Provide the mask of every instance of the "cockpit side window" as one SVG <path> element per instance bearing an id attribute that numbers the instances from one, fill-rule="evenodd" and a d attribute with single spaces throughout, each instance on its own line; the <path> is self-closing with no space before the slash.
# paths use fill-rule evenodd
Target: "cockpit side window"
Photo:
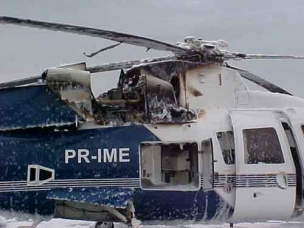
<path id="1" fill-rule="evenodd" d="M 54 180 L 55 176 L 55 170 L 45 167 L 38 165 L 29 165 L 28 168 L 27 185 L 36 186 L 38 186 L 48 182 Z"/>
<path id="2" fill-rule="evenodd" d="M 235 148 L 233 131 L 227 131 L 223 132 L 218 132 L 216 133 L 218 141 L 219 142 L 223 157 L 225 163 L 229 165 L 230 164 L 235 164 Z"/>
<path id="3" fill-rule="evenodd" d="M 284 163 L 284 159 L 279 139 L 276 130 L 273 128 L 258 128 L 254 129 L 244 129 L 243 134 L 245 158 L 245 164 L 257 164 L 261 163 L 270 164 L 277 164 Z"/>

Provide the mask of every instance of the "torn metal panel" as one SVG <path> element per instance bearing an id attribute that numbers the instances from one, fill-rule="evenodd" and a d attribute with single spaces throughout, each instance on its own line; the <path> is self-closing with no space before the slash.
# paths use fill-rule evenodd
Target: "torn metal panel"
<path id="1" fill-rule="evenodd" d="M 196 115 L 193 110 L 189 110 L 187 106 L 186 93 L 186 73 L 188 70 L 197 68 L 199 66 L 204 66 L 203 64 L 199 64 L 182 61 L 166 61 L 166 62 L 151 64 L 147 66 L 143 66 L 140 70 L 141 74 L 146 74 L 148 79 L 158 78 L 158 84 L 154 83 L 151 84 L 151 79 L 147 85 L 147 94 L 149 95 L 147 98 L 147 103 L 154 105 L 157 109 L 150 108 L 149 112 L 152 117 L 151 121 L 158 123 L 164 123 L 168 122 L 175 123 L 180 123 L 192 121 L 196 119 Z M 162 87 L 167 87 L 167 95 L 161 94 L 164 89 L 158 94 L 154 92 L 158 90 Z M 170 96 L 174 97 L 174 99 L 169 99 Z M 155 89 L 152 89 L 154 85 Z M 153 112 L 157 110 L 158 112 Z M 160 108 L 162 111 L 160 112 Z"/>
<path id="2" fill-rule="evenodd" d="M 157 78 L 153 76 L 145 76 L 146 80 L 147 106 L 148 104 L 150 118 L 152 123 L 182 122 L 189 121 L 195 118 L 195 113 L 179 106 L 177 102 L 174 89 L 172 84 L 161 79 Z"/>
<path id="3" fill-rule="evenodd" d="M 174 95 L 173 87 L 170 83 L 158 78 L 157 78 L 153 76 L 146 76 L 145 78 L 146 84 L 147 102 L 149 110 L 151 120 L 154 121 L 162 121 L 160 120 L 172 121 L 172 115 L 171 117 L 170 109 L 177 108 L 177 104 L 176 99 Z"/>
<path id="4" fill-rule="evenodd" d="M 122 222 L 126 223 L 127 219 L 125 215 L 127 209 L 113 208 L 107 206 L 92 204 L 76 202 L 65 201 L 55 200 L 55 205 L 54 218 L 60 218 L 77 220 L 81 220 L 85 217 L 86 221 L 100 221 L 107 222 L 105 221 L 114 222 Z"/>
<path id="5" fill-rule="evenodd" d="M 182 123 L 192 121 L 197 118 L 195 112 L 186 108 L 185 73 L 188 68 L 192 68 L 198 65 L 179 61 L 168 61 L 160 63 L 139 66 L 133 68 L 126 72 L 122 71 L 118 83 L 118 87 L 100 95 L 96 100 L 95 111 L 96 109 L 95 118 L 99 124 L 116 126 L 131 123 Z"/>
<path id="6" fill-rule="evenodd" d="M 99 205 L 94 205 L 86 203 L 73 202 L 65 201 L 55 200 L 55 208 L 53 217 L 56 218 L 60 218 L 78 220 L 82 220 L 85 214 L 85 219 L 88 221 L 103 221 L 120 222 L 120 219 L 119 219 L 110 212 L 109 211 L 110 208 L 105 206 Z"/>
<path id="7" fill-rule="evenodd" d="M 104 187 L 101 188 L 96 187 L 92 188 L 68 188 L 52 190 L 49 192 L 47 197 L 50 199 L 63 201 L 78 202 L 90 204 L 101 205 L 117 208 L 126 208 L 129 201 L 132 195 L 133 190 L 128 188 Z"/>
<path id="8" fill-rule="evenodd" d="M 186 73 L 190 70 L 210 65 L 211 64 L 207 64 L 177 60 L 172 60 L 168 61 L 164 61 L 156 63 L 152 63 L 147 65 L 140 65 L 139 67 L 135 67 L 126 72 L 127 74 L 131 73 L 136 70 L 140 70 L 141 74 L 148 75 L 152 75 L 170 83 L 173 85 L 176 98 L 180 107 L 187 108 L 186 91 L 187 87 L 186 86 Z"/>
<path id="9" fill-rule="evenodd" d="M 71 107 L 84 119 L 88 120 L 93 119 L 92 100 L 93 96 L 91 90 L 90 73 L 86 71 L 74 69 L 66 68 L 50 68 L 45 72 L 44 76 L 46 80 L 47 86 L 60 95 L 62 100 L 67 102 L 67 104 Z M 74 66 L 76 67 L 82 67 L 81 66 Z"/>
<path id="10" fill-rule="evenodd" d="M 1 117 L 0 122 L 0 130 L 2 131 L 31 128 L 42 127 L 60 127 L 74 125 L 82 118 L 71 109 L 55 94 L 45 85 L 39 86 L 31 86 L 12 88 L 4 89 L 0 90 L 0 113 Z"/>

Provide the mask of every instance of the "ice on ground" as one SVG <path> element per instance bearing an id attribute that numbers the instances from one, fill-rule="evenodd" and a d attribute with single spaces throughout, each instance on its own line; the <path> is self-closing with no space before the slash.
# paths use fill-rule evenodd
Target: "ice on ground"
<path id="1" fill-rule="evenodd" d="M 8 212 L 0 211 L 0 228 L 17 228 L 21 226 L 28 226 L 32 225 L 33 221 L 39 219 L 45 220 L 38 225 L 37 228 L 94 228 L 95 222 L 73 220 L 61 219 L 52 219 L 49 217 L 34 216 L 26 214 L 13 212 Z M 290 222 L 274 221 L 270 221 L 267 223 L 240 223 L 233 226 L 236 228 L 304 228 L 304 217 L 300 217 L 297 221 Z M 153 225 L 149 225 L 139 226 L 142 228 L 229 228 L 229 224 L 215 225 L 208 225 L 194 224 L 192 225 L 183 225 L 185 226 L 178 225 L 166 226 L 159 225 L 157 226 Z M 122 224 L 116 224 L 114 228 L 126 228 L 126 226 Z"/>
<path id="2" fill-rule="evenodd" d="M 0 217 L 0 228 L 5 227 L 6 223 L 6 218 L 1 216 Z"/>

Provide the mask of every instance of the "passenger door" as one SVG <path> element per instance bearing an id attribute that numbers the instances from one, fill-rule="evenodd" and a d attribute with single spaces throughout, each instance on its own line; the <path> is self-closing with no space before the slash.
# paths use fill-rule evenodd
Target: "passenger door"
<path id="1" fill-rule="evenodd" d="M 271 111 L 241 110 L 234 110 L 230 114 L 234 131 L 235 140 L 236 178 L 235 177 L 236 195 L 234 213 L 232 219 L 233 222 L 240 221 L 253 221 L 273 219 L 285 219 L 290 218 L 294 210 L 296 193 L 295 184 L 295 170 L 287 139 L 280 122 Z"/>
<path id="2" fill-rule="evenodd" d="M 303 109 L 288 109 L 290 110 L 286 110 L 284 113 L 287 117 L 291 125 L 291 129 L 295 138 L 296 143 L 302 153 L 300 153 L 300 155 L 304 154 L 304 111 Z M 301 157 L 302 164 L 304 164 L 304 157 Z"/>
<path id="3" fill-rule="evenodd" d="M 289 109 L 284 111 L 284 115 L 285 119 L 287 117 L 289 128 L 286 132 L 289 132 L 289 139 L 290 137 L 293 144 L 294 145 L 289 145 L 292 147 L 290 148 L 294 150 L 294 159 L 296 164 L 297 176 L 297 208 L 301 214 L 303 212 L 304 204 L 304 174 L 303 176 L 304 170 L 304 156 L 303 158 L 304 150 L 304 110 L 302 109 Z"/>

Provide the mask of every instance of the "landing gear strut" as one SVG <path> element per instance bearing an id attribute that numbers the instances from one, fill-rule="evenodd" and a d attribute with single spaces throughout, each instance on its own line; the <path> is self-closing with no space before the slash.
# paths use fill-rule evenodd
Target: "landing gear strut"
<path id="1" fill-rule="evenodd" d="M 96 228 L 114 228 L 114 223 L 112 222 L 96 222 L 95 227 Z"/>

